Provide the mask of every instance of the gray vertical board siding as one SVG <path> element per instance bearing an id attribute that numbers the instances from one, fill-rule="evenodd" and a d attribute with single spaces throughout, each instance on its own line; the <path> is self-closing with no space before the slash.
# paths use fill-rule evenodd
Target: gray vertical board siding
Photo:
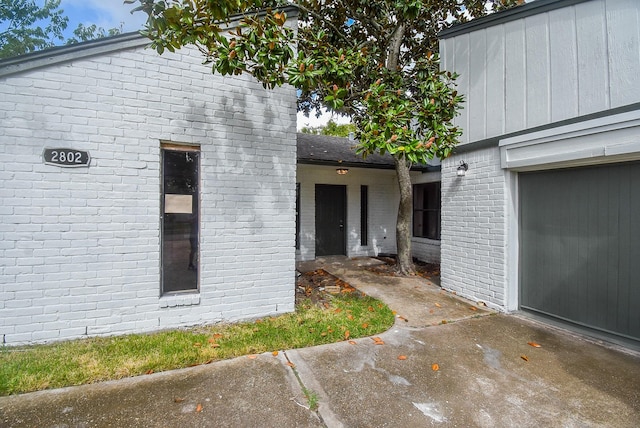
<path id="1" fill-rule="evenodd" d="M 578 66 L 576 32 L 575 13 L 574 8 L 565 8 L 557 11 L 549 17 L 549 30 L 550 50 L 554 53 L 550 57 L 551 103 L 551 121 L 555 122 L 578 116 L 579 114 L 577 101 L 578 97 Z"/>
<path id="2" fill-rule="evenodd" d="M 524 30 L 524 22 L 520 20 L 505 24 L 505 39 L 509 43 L 505 42 L 505 98 L 504 102 L 505 114 L 505 129 L 507 133 L 525 129 L 526 125 L 525 119 L 526 115 L 526 87 L 523 83 L 526 79 L 525 31 Z"/>
<path id="3" fill-rule="evenodd" d="M 456 118 L 456 123 L 462 127 L 464 132 L 463 139 L 466 142 L 471 141 L 469 136 L 471 131 L 469 125 L 469 80 L 471 74 L 469 64 L 469 35 L 464 35 L 459 38 L 456 38 L 454 45 L 452 47 L 454 59 L 453 70 L 459 74 L 457 81 L 460 92 L 465 95 L 465 101 L 464 108 L 460 111 L 460 115 Z"/>
<path id="4" fill-rule="evenodd" d="M 468 125 L 469 137 L 472 141 L 484 139 L 486 135 L 487 112 L 486 105 L 487 96 L 486 85 L 487 76 L 486 61 L 486 32 L 480 32 L 469 39 L 469 74 L 468 78 L 469 86 L 469 99 L 466 108 L 468 115 Z"/>
<path id="5" fill-rule="evenodd" d="M 607 49 L 607 32 L 605 16 L 605 3 L 600 1 L 582 3 L 576 10 L 576 22 L 578 57 L 579 97 L 578 102 L 580 115 L 582 115 L 604 110 L 610 107 L 609 98 L 609 79 Z"/>
<path id="6" fill-rule="evenodd" d="M 526 68 L 526 116 L 525 124 L 528 129 L 549 122 L 550 102 L 550 56 L 548 36 L 549 23 L 546 13 L 529 17 L 525 21 L 525 46 Z"/>
<path id="7" fill-rule="evenodd" d="M 463 128 L 462 144 L 474 142 L 555 122 L 640 102 L 640 0 L 594 0 L 574 3 L 567 1 L 567 6 L 519 16 L 515 14 L 511 20 L 501 21 L 492 26 L 478 26 L 445 38 L 441 41 L 443 68 L 460 74 L 458 89 L 466 98 L 463 113 L 454 120 Z"/>
<path id="8" fill-rule="evenodd" d="M 640 162 L 528 173 L 521 173 L 519 178 L 520 188 L 520 304 L 521 308 L 536 311 L 598 330 L 640 341 L 640 317 L 637 310 L 640 305 L 640 272 L 637 268 L 640 259 Z"/>
<path id="9" fill-rule="evenodd" d="M 607 0 L 606 5 L 606 13 L 608 37 L 610 87 L 611 107 L 623 106 L 637 101 L 637 92 L 640 85 L 640 9 L 638 5 L 638 0 Z"/>
<path id="10" fill-rule="evenodd" d="M 486 32 L 486 73 L 485 77 L 486 91 L 486 122 L 484 138 L 488 135 L 500 135 L 505 133 L 505 111 L 504 106 L 505 84 L 505 51 L 504 26 L 498 26 L 496 27 L 488 28 Z"/>

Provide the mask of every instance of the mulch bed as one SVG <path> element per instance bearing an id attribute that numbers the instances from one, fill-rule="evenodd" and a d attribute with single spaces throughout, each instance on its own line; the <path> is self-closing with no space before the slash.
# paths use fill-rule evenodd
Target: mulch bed
<path id="1" fill-rule="evenodd" d="M 349 293 L 361 293 L 349 284 L 330 274 L 321 268 L 316 270 L 304 273 L 298 276 L 296 284 L 296 305 L 307 299 L 315 303 L 322 305 L 333 295 Z"/>
<path id="2" fill-rule="evenodd" d="M 322 269 L 317 270 L 304 273 L 299 275 L 296 282 L 296 305 L 308 299 L 313 303 L 324 305 L 331 295 L 350 293 L 354 293 L 363 294 L 347 283 L 332 275 Z M 378 275 L 393 276 L 399 276 L 395 269 L 396 260 L 392 256 L 376 257 L 385 263 L 365 268 Z M 440 265 L 425 263 L 420 261 L 414 260 L 416 274 L 422 277 L 429 279 L 440 274 Z"/>
<path id="3" fill-rule="evenodd" d="M 396 261 L 395 257 L 389 256 L 378 256 L 377 259 L 386 263 L 365 268 L 368 269 L 367 270 L 380 275 L 395 276 L 399 276 L 395 268 Z M 415 259 L 413 259 L 416 275 L 429 279 L 440 275 L 440 265 L 427 263 Z"/>

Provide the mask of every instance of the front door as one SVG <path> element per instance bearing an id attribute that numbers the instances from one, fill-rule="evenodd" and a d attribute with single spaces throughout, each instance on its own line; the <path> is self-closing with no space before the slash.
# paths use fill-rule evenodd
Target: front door
<path id="1" fill-rule="evenodd" d="M 340 185 L 325 185 L 317 184 L 315 190 L 315 208 L 316 230 L 315 248 L 316 256 L 337 255 L 346 255 L 346 186 Z"/>

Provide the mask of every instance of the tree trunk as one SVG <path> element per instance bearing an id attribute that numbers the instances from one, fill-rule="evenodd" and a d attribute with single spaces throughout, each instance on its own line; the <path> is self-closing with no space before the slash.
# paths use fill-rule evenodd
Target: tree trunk
<path id="1" fill-rule="evenodd" d="M 410 175 L 410 164 L 402 154 L 396 154 L 394 158 L 398 180 L 400 195 L 400 200 L 396 228 L 397 257 L 396 268 L 399 273 L 406 276 L 415 274 L 411 251 L 411 237 L 412 199 L 412 185 Z"/>

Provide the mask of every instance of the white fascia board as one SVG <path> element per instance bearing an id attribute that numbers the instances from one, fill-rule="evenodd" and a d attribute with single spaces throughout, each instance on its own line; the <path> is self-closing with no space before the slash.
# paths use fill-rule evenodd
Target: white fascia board
<path id="1" fill-rule="evenodd" d="M 640 110 L 632 111 L 524 134 L 499 140 L 502 168 L 516 170 L 531 170 L 606 163 L 640 159 Z"/>

